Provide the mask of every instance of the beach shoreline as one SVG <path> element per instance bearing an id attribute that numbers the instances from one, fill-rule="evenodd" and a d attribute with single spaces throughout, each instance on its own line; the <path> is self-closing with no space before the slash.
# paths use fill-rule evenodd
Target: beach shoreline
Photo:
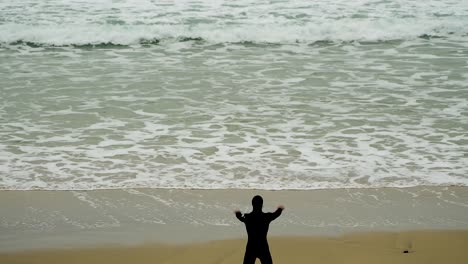
<path id="1" fill-rule="evenodd" d="M 259 194 L 264 197 L 264 211 L 274 211 L 279 204 L 284 204 L 286 209 L 282 215 L 270 225 L 270 237 L 308 237 L 335 236 L 365 232 L 394 232 L 426 230 L 468 230 L 468 187 L 412 187 L 406 188 L 341 189 L 299 191 L 229 190 L 138 189 L 77 191 L 0 191 L 0 251 L 4 253 L 44 249 L 70 249 L 109 245 L 131 246 L 153 243 L 175 245 L 245 238 L 245 228 L 235 217 L 233 211 L 238 208 L 243 212 L 251 211 L 250 201 L 254 195 Z"/>

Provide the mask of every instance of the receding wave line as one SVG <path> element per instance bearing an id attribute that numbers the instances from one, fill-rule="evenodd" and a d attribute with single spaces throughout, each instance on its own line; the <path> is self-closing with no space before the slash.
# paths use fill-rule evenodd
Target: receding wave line
<path id="1" fill-rule="evenodd" d="M 162 45 L 169 43 L 184 42 L 191 42 L 195 44 L 229 44 L 251 46 L 275 46 L 285 44 L 292 44 L 325 45 L 333 45 L 339 43 L 361 43 L 365 44 L 374 43 L 387 43 L 404 41 L 404 39 L 374 40 L 375 41 L 365 40 L 317 40 L 309 42 L 297 40 L 285 43 L 280 43 L 260 41 L 240 41 L 236 42 L 234 41 L 213 43 L 201 37 L 177 37 L 179 38 L 157 39 L 141 39 L 137 42 L 133 44 L 122 44 L 118 42 L 109 41 L 105 42 L 72 44 L 74 43 L 66 44 L 55 44 L 31 41 L 23 40 L 19 40 L 7 43 L 3 42 L 0 42 L 0 47 L 7 48 L 13 46 L 26 46 L 34 48 L 45 47 L 43 48 L 52 47 L 63 47 L 88 48 L 123 48 L 135 45 L 147 46 Z M 417 38 L 426 40 L 447 38 L 447 36 L 431 35 L 427 34 L 423 34 L 417 37 Z"/>
<path id="2" fill-rule="evenodd" d="M 280 22 L 275 20 L 262 24 L 253 24 L 253 22 L 226 24 L 220 23 L 192 24 L 128 25 L 100 24 L 66 25 L 60 26 L 56 24 L 38 25 L 15 23 L 0 24 L 0 46 L 17 45 L 62 47 L 66 46 L 85 47 L 98 47 L 142 45 L 162 45 L 181 42 L 192 42 L 202 44 L 253 44 L 264 45 L 303 44 L 361 42 L 381 42 L 401 40 L 427 39 L 428 40 L 445 38 L 465 40 L 468 35 L 466 21 L 454 17 L 443 21 L 434 21 L 425 19 L 407 20 L 403 19 L 377 20 L 346 20 L 307 22 L 302 23 L 286 21 Z"/>

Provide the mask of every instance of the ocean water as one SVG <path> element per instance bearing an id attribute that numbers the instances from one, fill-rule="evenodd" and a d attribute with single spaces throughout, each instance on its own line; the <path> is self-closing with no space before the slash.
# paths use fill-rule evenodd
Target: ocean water
<path id="1" fill-rule="evenodd" d="M 302 189 L 437 185 L 468 186 L 468 0 L 357 0 L 325 0 L 233 1 L 211 0 L 192 1 L 126 0 L 40 0 L 14 1 L 0 0 L 0 189 L 59 189 L 82 190 L 109 188 L 215 188 Z"/>

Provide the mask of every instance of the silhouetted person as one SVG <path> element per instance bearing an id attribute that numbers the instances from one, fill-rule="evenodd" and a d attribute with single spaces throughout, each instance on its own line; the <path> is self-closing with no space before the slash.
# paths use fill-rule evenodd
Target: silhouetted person
<path id="1" fill-rule="evenodd" d="M 243 264 L 254 264 L 256 259 L 259 258 L 262 264 L 272 264 L 272 260 L 267 240 L 267 235 L 270 222 L 279 217 L 284 209 L 284 206 L 280 205 L 274 213 L 266 213 L 262 212 L 263 200 L 261 196 L 258 195 L 253 197 L 252 202 L 253 209 L 252 212 L 242 215 L 242 213 L 238 210 L 235 211 L 236 217 L 245 224 L 248 236 L 248 239 Z"/>

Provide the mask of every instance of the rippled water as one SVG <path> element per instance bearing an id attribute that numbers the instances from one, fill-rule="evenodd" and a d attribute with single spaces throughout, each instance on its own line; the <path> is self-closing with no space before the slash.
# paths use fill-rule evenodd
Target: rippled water
<path id="1" fill-rule="evenodd" d="M 180 188 L 237 188 L 292 189 L 429 185 L 468 185 L 467 153 L 468 109 L 468 1 L 214 1 L 0 1 L 0 189 L 86 189 L 142 187 Z"/>

